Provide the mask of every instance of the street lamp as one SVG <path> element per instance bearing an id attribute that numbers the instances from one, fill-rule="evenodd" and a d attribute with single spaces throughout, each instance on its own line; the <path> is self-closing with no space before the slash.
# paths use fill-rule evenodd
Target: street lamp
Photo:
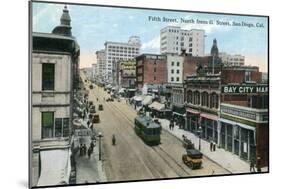
<path id="1" fill-rule="evenodd" d="M 198 148 L 200 152 L 201 149 L 201 138 L 202 128 L 200 125 L 197 131 L 197 132 L 199 136 L 199 147 Z"/>
<path id="2" fill-rule="evenodd" d="M 99 143 L 99 161 L 101 161 L 101 137 L 103 137 L 102 133 L 100 132 L 98 133 Z"/>

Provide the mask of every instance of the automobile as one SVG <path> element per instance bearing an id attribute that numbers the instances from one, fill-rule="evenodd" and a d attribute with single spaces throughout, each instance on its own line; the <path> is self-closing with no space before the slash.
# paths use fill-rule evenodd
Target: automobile
<path id="1" fill-rule="evenodd" d="M 106 99 L 107 102 L 112 101 L 114 101 L 114 99 L 110 97 Z"/>
<path id="2" fill-rule="evenodd" d="M 89 101 L 89 105 L 92 106 L 93 106 L 93 101 Z"/>
<path id="3" fill-rule="evenodd" d="M 186 154 L 183 154 L 182 157 L 183 162 L 192 169 L 194 169 L 198 168 L 198 169 L 202 167 L 202 160 L 203 154 L 199 151 L 195 149 L 186 149 Z"/>
<path id="4" fill-rule="evenodd" d="M 94 114 L 92 119 L 92 123 L 100 123 L 100 118 L 98 114 Z"/>
<path id="5" fill-rule="evenodd" d="M 100 103 L 98 107 L 99 111 L 102 111 L 103 109 L 103 105 L 101 104 Z"/>
<path id="6" fill-rule="evenodd" d="M 90 109 L 90 113 L 96 113 L 95 106 L 91 106 Z"/>

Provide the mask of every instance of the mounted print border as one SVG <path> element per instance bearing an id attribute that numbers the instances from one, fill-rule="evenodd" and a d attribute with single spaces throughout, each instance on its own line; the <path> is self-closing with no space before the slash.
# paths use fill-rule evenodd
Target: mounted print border
<path id="1" fill-rule="evenodd" d="M 202 177 L 268 173 L 269 169 L 269 16 L 256 15 L 159 9 L 153 8 L 128 7 L 60 2 L 32 1 L 29 4 L 29 182 L 30 188 L 159 180 Z"/>

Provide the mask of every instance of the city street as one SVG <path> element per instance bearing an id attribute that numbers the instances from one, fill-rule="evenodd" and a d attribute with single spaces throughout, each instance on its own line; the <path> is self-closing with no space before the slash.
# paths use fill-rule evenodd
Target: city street
<path id="1" fill-rule="evenodd" d="M 135 110 L 127 104 L 125 100 L 110 102 L 103 101 L 110 96 L 102 89 L 96 86 L 91 91 L 88 87 L 90 86 L 84 84 L 90 92 L 89 95 L 89 101 L 93 101 L 96 106 L 99 104 L 103 104 L 105 110 L 97 112 L 100 116 L 101 122 L 94 125 L 95 129 L 103 134 L 102 143 L 102 160 L 106 175 L 108 181 L 133 180 L 164 178 L 170 178 L 219 174 L 228 174 L 229 172 L 209 159 L 203 156 L 203 168 L 196 170 L 192 170 L 182 162 L 182 155 L 185 151 L 180 140 L 166 131 L 162 129 L 161 140 L 161 144 L 153 147 L 146 145 L 135 133 L 133 128 L 135 123 L 133 121 L 136 116 Z M 113 133 L 116 137 L 116 146 L 112 145 L 111 141 Z"/>

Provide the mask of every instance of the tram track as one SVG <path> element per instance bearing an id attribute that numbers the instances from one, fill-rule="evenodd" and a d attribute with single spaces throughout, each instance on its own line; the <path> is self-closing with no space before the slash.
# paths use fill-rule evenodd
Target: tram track
<path id="1" fill-rule="evenodd" d="M 183 177 L 191 174 L 187 171 L 183 168 L 183 166 L 179 164 L 177 160 L 176 160 L 166 151 L 160 146 L 152 146 L 151 149 L 168 165 L 178 176 Z M 135 123 L 122 111 L 114 104 L 111 104 L 116 108 L 114 109 L 118 109 L 118 110 L 127 120 L 133 124 Z"/>
<path id="2" fill-rule="evenodd" d="M 140 153 L 136 150 L 133 150 L 136 148 L 132 147 L 133 153 L 135 153 L 138 158 L 139 162 L 141 162 L 142 166 L 145 168 L 148 173 L 150 173 L 150 177 L 153 179 L 158 178 L 165 178 L 166 175 L 164 175 L 156 170 L 157 169 L 153 169 L 153 163 L 149 158 L 143 159 Z M 116 128 L 122 137 L 122 139 L 126 141 L 127 145 L 128 144 L 132 143 L 126 138 L 131 135 L 128 131 L 127 129 L 122 130 L 118 127 L 116 127 Z M 112 107 L 109 103 L 105 102 L 103 104 L 108 108 L 111 110 L 112 115 L 120 116 L 115 113 L 118 112 L 119 112 L 120 115 L 120 111 L 114 111 L 118 109 Z M 98 96 L 94 94 L 93 94 L 94 96 L 99 98 L 102 96 Z M 126 126 L 128 127 L 132 128 L 130 126 Z"/>

